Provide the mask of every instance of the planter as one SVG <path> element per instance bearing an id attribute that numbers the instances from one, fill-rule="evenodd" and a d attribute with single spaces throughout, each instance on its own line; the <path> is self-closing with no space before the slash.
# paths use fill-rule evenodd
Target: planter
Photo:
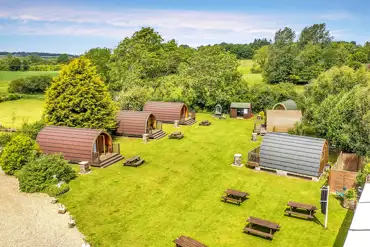
<path id="1" fill-rule="evenodd" d="M 355 210 L 357 202 L 356 201 L 356 200 L 347 199 L 345 198 L 342 202 L 342 206 L 345 208 L 352 210 Z"/>

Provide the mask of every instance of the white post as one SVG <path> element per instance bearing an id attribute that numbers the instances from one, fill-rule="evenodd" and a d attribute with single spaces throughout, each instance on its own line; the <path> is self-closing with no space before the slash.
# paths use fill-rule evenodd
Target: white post
<path id="1" fill-rule="evenodd" d="M 329 211 L 328 213 L 329 204 L 329 200 L 330 188 L 328 184 L 327 189 L 327 198 L 326 202 L 327 200 L 326 207 L 325 222 L 324 226 L 326 230 L 327 227 L 328 217 Z"/>

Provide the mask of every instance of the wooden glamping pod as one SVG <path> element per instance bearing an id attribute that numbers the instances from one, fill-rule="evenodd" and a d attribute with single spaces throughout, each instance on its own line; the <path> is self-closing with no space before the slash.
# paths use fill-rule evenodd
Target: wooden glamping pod
<path id="1" fill-rule="evenodd" d="M 256 167 L 259 166 L 266 169 L 275 171 L 280 174 L 307 177 L 316 179 L 320 177 L 328 161 L 328 156 L 329 154 L 327 141 L 324 139 L 308 137 L 304 136 L 292 135 L 284 133 L 267 133 L 264 138 L 261 146 L 248 153 L 248 165 Z"/>
<path id="2" fill-rule="evenodd" d="M 288 99 L 288 100 L 278 103 L 273 106 L 273 110 L 297 110 L 297 106 L 296 102 L 290 99 Z"/>
<path id="3" fill-rule="evenodd" d="M 151 112 L 143 111 L 120 111 L 117 116 L 118 127 L 116 131 L 117 134 L 126 136 L 135 137 L 142 137 L 143 134 L 149 134 L 149 138 L 155 139 L 159 139 L 167 135 L 162 130 L 162 123 L 156 120 L 156 118 Z"/>
<path id="4" fill-rule="evenodd" d="M 230 118 L 242 118 L 246 119 L 251 117 L 253 116 L 252 111 L 252 107 L 251 103 L 242 103 L 233 102 L 230 106 Z"/>
<path id="5" fill-rule="evenodd" d="M 166 102 L 152 101 L 148 101 L 144 106 L 144 111 L 148 111 L 152 113 L 156 118 L 159 121 L 167 123 L 174 123 L 174 121 L 179 121 L 180 124 L 185 125 L 191 125 L 195 123 L 195 113 L 193 117 L 189 117 L 189 112 L 188 108 L 185 103 L 179 102 Z"/>
<path id="6" fill-rule="evenodd" d="M 61 153 L 65 159 L 70 161 L 72 163 L 78 163 L 84 161 L 89 162 L 92 166 L 105 167 L 110 165 L 124 158 L 120 155 L 120 148 L 119 144 L 113 144 L 112 138 L 106 131 L 95 129 L 52 126 L 46 126 L 39 133 L 36 140 L 42 152 L 47 154 L 56 153 Z"/>

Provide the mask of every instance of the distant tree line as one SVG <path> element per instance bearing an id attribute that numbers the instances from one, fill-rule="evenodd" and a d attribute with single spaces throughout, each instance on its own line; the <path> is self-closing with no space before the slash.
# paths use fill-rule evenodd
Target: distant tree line
<path id="1" fill-rule="evenodd" d="M 252 59 L 255 54 L 255 52 L 259 49 L 264 46 L 269 45 L 273 42 L 272 41 L 265 38 L 261 39 L 254 39 L 254 41 L 250 43 L 243 44 L 239 44 L 227 43 L 223 42 L 219 44 L 213 45 L 215 46 L 219 46 L 223 48 L 224 50 L 229 52 L 237 57 L 237 59 Z"/>
<path id="2" fill-rule="evenodd" d="M 254 54 L 255 65 L 251 72 L 262 73 L 265 82 L 272 83 L 290 82 L 293 83 L 307 83 L 318 76 L 321 73 L 335 66 L 342 66 L 346 65 L 355 69 L 363 68 L 363 63 L 370 63 L 370 43 L 368 42 L 363 46 L 356 44 L 356 42 L 334 41 L 325 24 L 315 24 L 302 30 L 298 39 L 296 41 L 296 33 L 291 29 L 287 27 L 276 32 L 274 42 L 270 45 L 261 48 Z"/>
<path id="3" fill-rule="evenodd" d="M 36 71 L 53 71 L 60 70 L 61 65 L 69 63 L 73 58 L 66 54 L 62 54 L 54 59 L 49 59 L 43 58 L 37 54 L 31 54 L 27 56 L 23 57 L 19 57 L 8 53 L 8 54 L 1 58 L 0 59 L 0 71 L 29 71 L 27 70 Z"/>
<path id="4" fill-rule="evenodd" d="M 0 56 L 5 56 L 10 55 L 18 57 L 24 57 L 34 55 L 36 55 L 40 57 L 54 57 L 56 58 L 63 54 L 64 53 L 56 53 L 38 52 L 12 52 L 0 51 Z M 77 57 L 77 55 L 67 54 L 70 57 Z"/>

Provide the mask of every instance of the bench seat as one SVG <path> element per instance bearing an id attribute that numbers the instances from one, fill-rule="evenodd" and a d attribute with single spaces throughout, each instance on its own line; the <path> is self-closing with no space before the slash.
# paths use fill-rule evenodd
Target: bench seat
<path id="1" fill-rule="evenodd" d="M 289 216 L 294 215 L 310 219 L 313 219 L 314 217 L 312 215 L 301 213 L 294 211 L 288 210 L 284 212 L 289 215 Z"/>
<path id="2" fill-rule="evenodd" d="M 273 235 L 272 234 L 261 231 L 247 227 L 245 227 L 244 230 L 244 232 L 249 233 L 250 233 L 264 237 L 271 239 L 273 239 Z"/>
<path id="3" fill-rule="evenodd" d="M 236 199 L 231 197 L 223 196 L 221 198 L 224 202 L 229 201 L 236 203 L 240 205 L 240 203 L 243 201 L 240 199 Z"/>

